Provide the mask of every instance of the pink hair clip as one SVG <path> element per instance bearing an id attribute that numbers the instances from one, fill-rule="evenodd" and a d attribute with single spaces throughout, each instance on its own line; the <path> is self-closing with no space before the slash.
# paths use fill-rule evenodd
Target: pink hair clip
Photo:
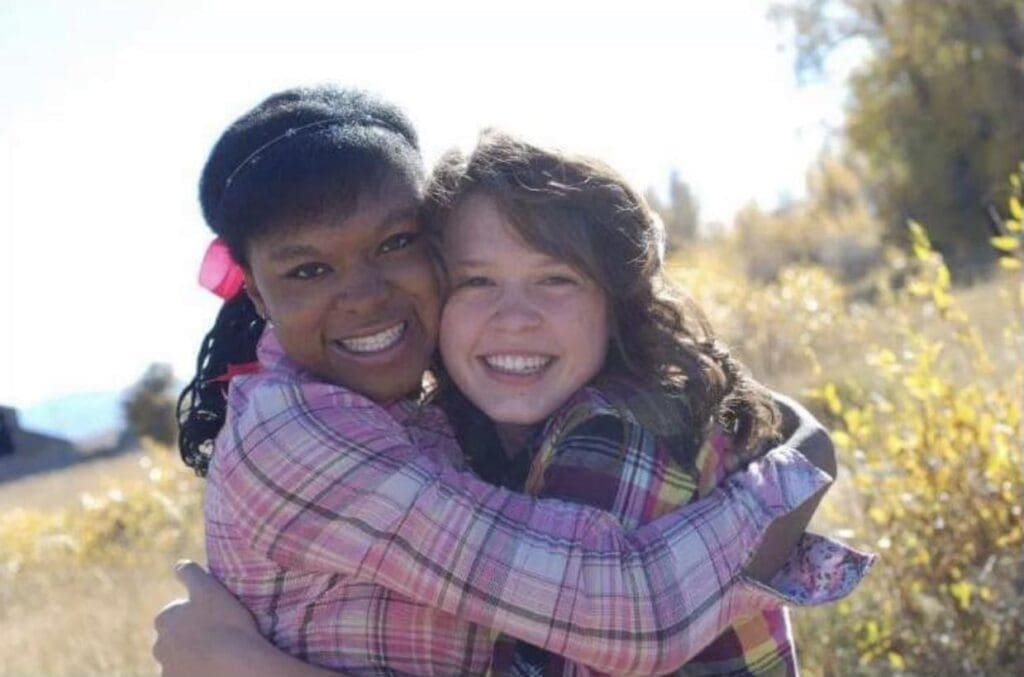
<path id="1" fill-rule="evenodd" d="M 201 286 L 227 301 L 233 298 L 244 288 L 244 274 L 241 267 L 234 261 L 226 244 L 221 238 L 216 238 L 210 244 L 204 256 L 199 273 L 199 282 Z"/>

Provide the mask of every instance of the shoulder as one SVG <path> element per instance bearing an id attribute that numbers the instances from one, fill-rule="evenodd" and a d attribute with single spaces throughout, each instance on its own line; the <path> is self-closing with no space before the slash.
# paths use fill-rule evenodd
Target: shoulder
<path id="1" fill-rule="evenodd" d="M 609 510 L 613 509 L 624 467 L 629 456 L 626 443 L 632 430 L 628 414 L 618 408 L 598 389 L 588 387 L 576 392 L 548 422 L 543 432 L 525 484 L 526 492 L 568 501 L 587 504 Z"/>
<path id="2" fill-rule="evenodd" d="M 542 434 L 543 440 L 555 442 L 569 436 L 592 433 L 615 433 L 636 422 L 628 410 L 618 405 L 613 397 L 604 389 L 594 386 L 585 386 L 574 393 L 548 420 Z"/>
<path id="3" fill-rule="evenodd" d="M 585 387 L 575 394 L 552 419 L 541 442 L 541 454 L 547 464 L 570 463 L 605 463 L 610 468 L 645 468 L 664 476 L 687 476 L 686 485 L 691 486 L 701 474 L 702 466 L 713 472 L 728 447 L 720 437 L 715 435 L 708 446 L 709 453 L 699 454 L 702 442 L 708 442 L 709 438 L 694 431 L 688 420 L 689 413 L 684 402 L 628 381 L 617 380 Z"/>
<path id="4" fill-rule="evenodd" d="M 550 468 L 560 465 L 582 466 L 600 468 L 609 473 L 617 471 L 627 459 L 641 455 L 649 456 L 656 452 L 657 439 L 639 423 L 622 396 L 606 387 L 591 385 L 580 389 L 551 417 L 542 434 L 539 454 L 544 465 Z"/>
<path id="5" fill-rule="evenodd" d="M 595 429 L 618 432 L 622 438 L 642 432 L 646 435 L 667 441 L 695 436 L 689 417 L 689 410 L 684 400 L 625 379 L 615 378 L 600 381 L 580 389 L 550 418 L 545 430 L 545 437 L 560 436 Z"/>
<path id="6" fill-rule="evenodd" d="M 228 411 L 225 425 L 217 439 L 215 457 L 246 457 L 250 463 L 280 463 L 299 460 L 307 464 L 346 451 L 364 455 L 401 446 L 411 447 L 406 429 L 385 408 L 346 388 L 271 370 L 233 380 L 228 395 Z"/>
<path id="7" fill-rule="evenodd" d="M 655 508 L 670 507 L 682 502 L 682 494 L 692 489 L 693 481 L 673 459 L 665 440 L 640 423 L 629 405 L 628 392 L 612 392 L 606 387 L 583 388 L 571 398 L 558 414 L 548 435 L 543 439 L 527 484 L 528 489 L 542 487 L 544 495 L 593 505 L 611 511 L 633 527 L 655 516 L 652 512 Z"/>
<path id="8" fill-rule="evenodd" d="M 445 413 L 440 407 L 408 400 L 402 400 L 389 406 L 388 409 L 396 419 L 402 422 L 414 445 L 422 452 L 428 454 L 439 454 L 454 466 L 460 468 L 464 466 L 464 459 L 453 429 Z"/>
<path id="9" fill-rule="evenodd" d="M 273 421 L 283 423 L 292 418 L 307 416 L 317 418 L 335 418 L 344 417 L 370 421 L 389 416 L 385 409 L 362 395 L 343 387 L 308 378 L 297 377 L 286 372 L 266 371 L 233 379 L 228 394 L 228 412 L 235 414 L 236 424 L 246 426 L 257 426 Z"/>

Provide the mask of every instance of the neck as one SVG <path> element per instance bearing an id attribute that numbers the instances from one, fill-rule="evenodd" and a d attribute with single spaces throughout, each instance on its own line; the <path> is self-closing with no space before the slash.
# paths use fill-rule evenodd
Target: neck
<path id="1" fill-rule="evenodd" d="M 512 459 L 522 452 L 530 441 L 535 433 L 539 429 L 539 424 L 514 424 L 496 423 L 495 428 L 505 454 L 508 459 Z"/>

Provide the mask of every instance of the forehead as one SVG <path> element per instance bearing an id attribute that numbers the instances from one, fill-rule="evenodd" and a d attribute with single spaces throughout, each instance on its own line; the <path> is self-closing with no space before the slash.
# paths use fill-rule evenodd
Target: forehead
<path id="1" fill-rule="evenodd" d="M 325 244 L 331 241 L 345 242 L 354 239 L 373 236 L 381 229 L 385 229 L 399 221 L 404 221 L 415 217 L 421 196 L 419 184 L 399 176 L 392 176 L 379 183 L 360 192 L 354 202 L 340 200 L 334 203 L 327 200 L 319 204 L 312 205 L 273 227 L 250 242 L 252 252 L 275 250 L 298 243 L 314 244 L 319 241 Z"/>
<path id="2" fill-rule="evenodd" d="M 447 258 L 454 259 L 470 258 L 475 259 L 516 259 L 520 257 L 553 261 L 552 257 L 529 244 L 522 236 L 512 220 L 504 213 L 495 199 L 486 194 L 476 193 L 465 197 L 451 214 L 444 228 L 443 252 Z"/>

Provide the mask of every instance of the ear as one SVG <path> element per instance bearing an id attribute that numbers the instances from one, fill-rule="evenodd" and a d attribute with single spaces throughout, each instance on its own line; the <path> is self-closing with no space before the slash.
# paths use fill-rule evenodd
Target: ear
<path id="1" fill-rule="evenodd" d="M 245 291 L 253 303 L 258 314 L 265 320 L 269 320 L 269 315 L 267 311 L 266 304 L 260 292 L 253 275 L 251 269 L 244 269 L 245 283 Z"/>

